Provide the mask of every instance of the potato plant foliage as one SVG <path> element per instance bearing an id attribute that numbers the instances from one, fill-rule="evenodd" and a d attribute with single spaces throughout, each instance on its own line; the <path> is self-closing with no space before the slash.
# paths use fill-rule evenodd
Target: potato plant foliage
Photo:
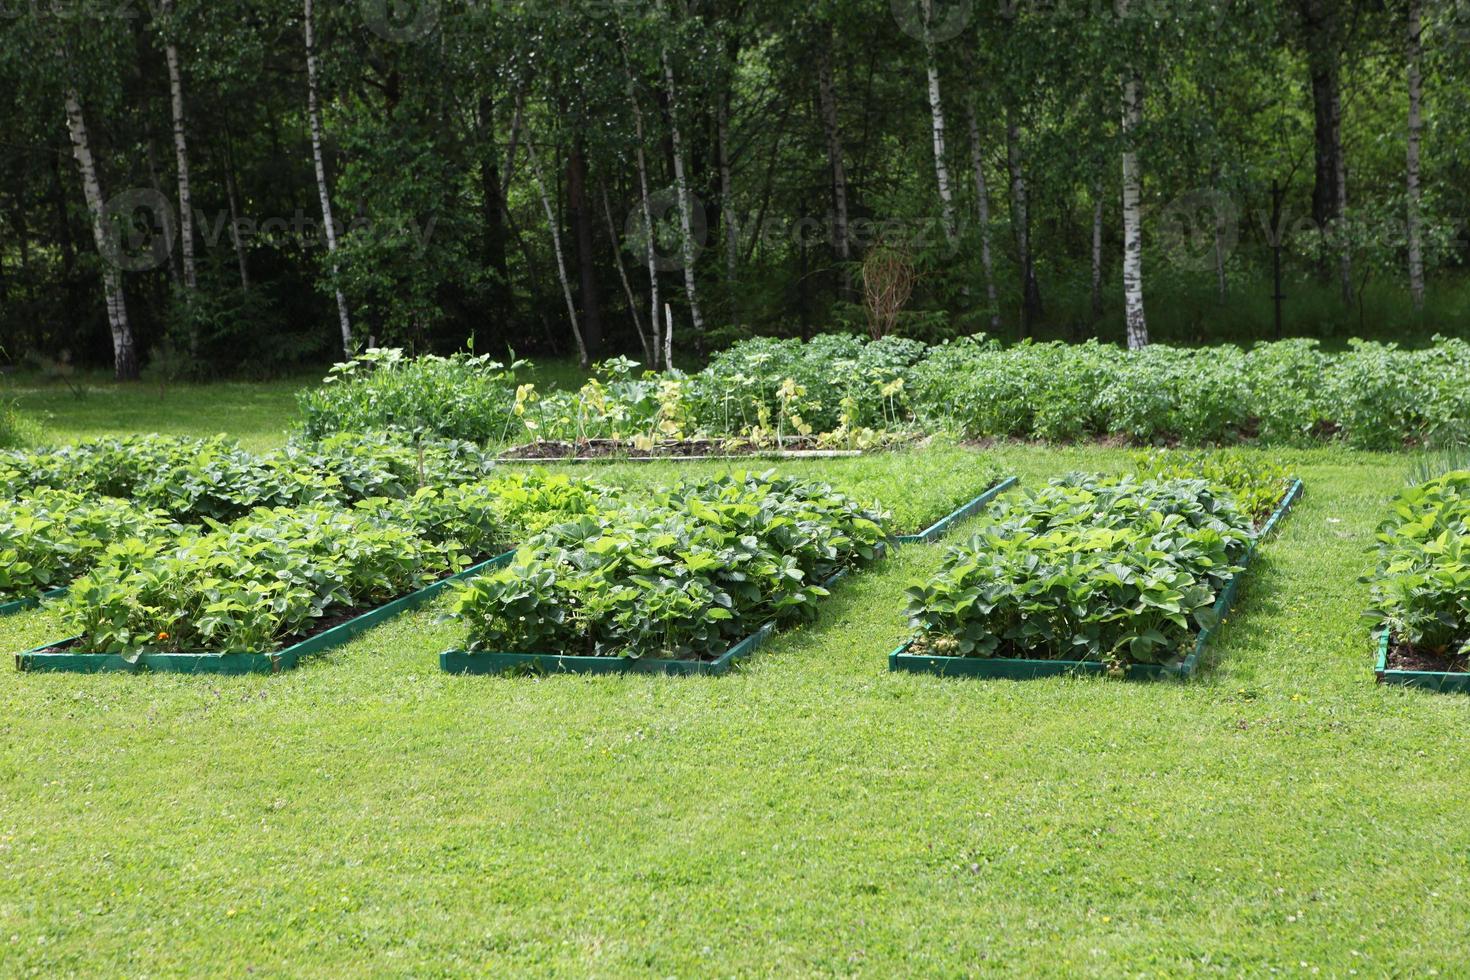
<path id="1" fill-rule="evenodd" d="M 1404 489 L 1391 504 L 1391 516 L 1377 529 L 1377 569 L 1366 579 L 1371 583 L 1373 607 L 1368 614 L 1388 628 L 1394 641 L 1441 654 L 1452 654 L 1463 649 L 1470 636 L 1470 547 L 1466 544 L 1470 525 L 1470 470 L 1457 470 Z"/>
<path id="2" fill-rule="evenodd" d="M 1166 663 L 1186 653 L 1198 631 L 1215 623 L 1215 602 L 1251 548 L 1254 522 L 1230 494 L 1201 479 L 1135 479 L 1073 475 L 994 504 L 982 528 L 966 542 L 949 548 L 937 575 L 908 589 L 910 622 L 919 632 L 911 650 L 935 655 L 1099 661 L 1117 668 L 1129 663 Z"/>
<path id="3" fill-rule="evenodd" d="M 812 619 L 826 582 L 839 571 L 875 562 L 889 538 L 887 516 L 818 483 L 782 478 L 766 473 L 683 484 L 634 504 L 608 508 L 550 526 L 519 549 L 513 564 L 456 587 L 452 613 L 466 624 L 468 651 L 694 659 L 715 657 L 768 622 L 784 623 Z"/>
<path id="4" fill-rule="evenodd" d="M 1470 373 L 1470 342 L 1441 337 L 1423 351 L 1354 339 L 1345 351 L 1325 351 L 1313 340 L 1292 340 L 1241 347 L 1178 348 L 1155 344 L 1134 352 L 1099 343 L 1025 343 L 1007 346 L 982 335 L 931 347 L 895 336 L 872 342 L 849 335 L 820 335 L 807 342 L 762 338 L 736 343 L 695 374 L 641 372 L 627 358 L 608 361 L 579 391 L 545 390 L 517 382 L 515 369 L 477 356 L 405 358 L 399 351 L 376 350 L 334 370 L 326 385 L 300 396 L 307 434 L 317 438 L 333 432 L 394 429 L 492 444 L 537 439 L 619 438 L 636 442 L 690 436 L 735 437 L 778 442 L 791 435 L 812 435 L 825 444 L 867 446 L 901 430 L 949 430 L 967 438 L 1010 437 L 1064 441 L 1108 437 L 1136 444 L 1224 445 L 1242 442 L 1294 446 L 1339 442 L 1365 450 L 1452 445 L 1470 438 L 1470 390 L 1459 380 Z"/>

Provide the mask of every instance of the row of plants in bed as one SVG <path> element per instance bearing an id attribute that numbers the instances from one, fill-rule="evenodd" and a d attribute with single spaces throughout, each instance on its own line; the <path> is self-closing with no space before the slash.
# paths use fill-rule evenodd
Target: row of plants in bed
<path id="1" fill-rule="evenodd" d="M 153 434 L 93 439 L 75 445 L 0 452 L 0 500 L 21 498 L 36 488 L 53 488 L 94 496 L 124 498 L 184 523 L 235 519 L 258 507 L 310 505 L 325 502 L 349 503 L 377 497 L 404 498 L 423 486 L 442 486 L 484 479 L 494 467 L 494 458 L 469 442 L 391 434 L 353 434 L 331 436 L 316 442 L 294 441 L 279 451 L 257 454 L 245 450 L 225 436 L 200 439 Z"/>
<path id="2" fill-rule="evenodd" d="M 633 504 L 621 504 L 550 527 L 524 544 L 507 565 L 453 587 L 452 614 L 464 626 L 465 646 L 441 655 L 442 669 L 458 673 L 495 673 L 527 670 L 605 672 L 721 673 L 754 649 L 774 627 L 814 619 L 819 601 L 837 576 L 875 562 L 893 540 L 888 515 L 822 484 L 778 477 L 768 473 L 681 484 Z"/>
<path id="3" fill-rule="evenodd" d="M 1161 454 L 1141 459 L 1138 476 L 1071 475 L 995 504 L 971 538 L 948 549 L 936 575 L 909 588 L 908 617 L 917 634 L 889 657 L 892 670 L 1029 678 L 1071 672 L 1098 672 L 1144 678 L 1192 675 L 1209 637 L 1229 609 L 1258 540 L 1275 525 L 1302 488 L 1277 467 L 1236 456 Z"/>
<path id="4" fill-rule="evenodd" d="M 544 390 L 520 380 L 521 363 L 506 365 L 480 355 L 408 358 L 396 349 L 376 349 L 335 368 L 325 384 L 300 396 L 303 431 L 310 437 L 394 428 L 499 445 L 539 442 L 533 456 L 593 446 L 605 453 L 608 439 L 636 454 L 711 442 L 702 452 L 746 452 L 755 449 L 865 449 L 916 431 L 951 431 L 966 438 L 1015 438 L 1063 441 L 1110 437 L 1138 444 L 1228 444 L 1247 440 L 1276 446 L 1339 442 L 1366 450 L 1454 444 L 1470 436 L 1470 391 L 1459 380 L 1470 372 L 1470 342 L 1440 337 L 1422 351 L 1356 340 L 1342 351 L 1323 351 L 1314 340 L 1293 340 L 1242 347 L 1176 348 L 1158 344 L 1133 352 L 1096 342 L 1003 344 L 981 335 L 935 346 L 892 336 L 875 342 L 849 335 L 822 335 L 807 341 L 758 338 L 735 344 L 694 374 L 645 372 L 625 357 L 605 362 L 579 390 Z"/>
<path id="5" fill-rule="evenodd" d="M 1470 691 L 1470 522 L 1470 470 L 1456 470 L 1406 488 L 1394 499 L 1389 516 L 1377 531 L 1377 566 L 1369 576 L 1373 606 L 1368 614 L 1378 626 L 1377 675 L 1381 681 L 1445 690 Z"/>
<path id="6" fill-rule="evenodd" d="M 93 565 L 111 544 L 131 539 L 171 538 L 214 521 L 234 521 L 259 508 L 346 505 L 367 500 L 408 499 L 427 488 L 448 488 L 489 477 L 494 460 L 470 444 L 430 440 L 416 445 L 391 437 L 337 436 L 314 446 L 291 445 L 278 452 L 256 455 L 225 438 L 195 439 L 150 435 L 95 439 L 76 445 L 0 453 L 0 614 L 19 610 L 62 588 Z"/>
<path id="7" fill-rule="evenodd" d="M 21 655 L 22 669 L 101 669 L 125 667 L 184 670 L 211 669 L 263 670 L 294 666 L 296 656 L 325 648 L 319 637 L 334 630 L 359 631 L 382 617 L 363 616 L 373 610 L 399 611 L 427 599 L 452 578 L 486 566 L 512 544 L 552 522 L 608 507 L 609 492 L 591 483 L 535 474 L 515 474 L 498 479 L 419 491 L 403 499 L 373 498 L 348 506 L 334 503 L 258 509 L 229 523 L 207 519 L 202 529 L 175 525 L 170 533 L 127 538 L 111 543 L 57 604 L 70 637 Z"/>

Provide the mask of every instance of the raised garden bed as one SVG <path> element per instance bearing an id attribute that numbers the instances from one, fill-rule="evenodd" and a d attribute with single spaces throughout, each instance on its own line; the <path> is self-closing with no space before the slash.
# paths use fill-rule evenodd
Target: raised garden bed
<path id="1" fill-rule="evenodd" d="M 0 604 L 0 616 L 4 616 L 35 608 L 48 599 L 57 598 L 66 594 L 67 586 L 47 591 L 39 595 L 23 597 Z"/>
<path id="2" fill-rule="evenodd" d="M 908 653 L 913 641 L 908 641 L 889 654 L 889 671 L 987 678 L 1020 680 L 1076 674 L 1107 674 L 1108 666 L 1095 661 L 1009 658 L 1005 657 L 955 657 Z M 1270 535 L 1303 493 L 1303 481 L 1295 480 L 1256 536 L 1241 563 L 1245 568 L 1232 577 L 1220 594 L 1214 607 L 1215 619 L 1222 624 L 1232 608 L 1258 543 Z M 1205 651 L 1217 628 L 1211 627 L 1200 631 L 1189 653 L 1173 662 L 1162 664 L 1129 664 L 1124 669 L 1124 677 L 1134 680 L 1189 679 L 1199 668 Z"/>
<path id="3" fill-rule="evenodd" d="M 899 535 L 897 539 L 900 543 L 932 543 L 943 537 L 956 524 L 974 515 L 998 496 L 1016 485 L 1018 481 L 1016 477 L 1008 477 L 923 530 L 913 534 Z"/>
<path id="4" fill-rule="evenodd" d="M 604 460 L 633 461 L 676 461 L 734 459 L 751 457 L 785 459 L 830 458 L 856 457 L 863 454 L 861 450 L 843 450 L 820 447 L 815 439 L 797 436 L 785 439 L 780 446 L 757 444 L 737 438 L 665 440 L 641 447 L 628 440 L 592 439 L 574 441 L 540 440 L 506 450 L 497 459 L 502 462 L 582 462 Z"/>
<path id="5" fill-rule="evenodd" d="M 579 656 L 550 653 L 468 652 L 463 650 L 451 650 L 440 653 L 440 669 L 453 674 L 484 675 L 551 674 L 555 673 L 600 675 L 640 673 L 686 676 L 691 675 L 718 676 L 726 674 L 739 662 L 747 658 L 764 645 L 775 632 L 774 624 L 767 623 L 716 658 L 708 660 L 680 660 L 618 656 Z M 823 587 L 830 587 L 848 574 L 845 568 L 823 582 Z"/>
<path id="6" fill-rule="evenodd" d="M 159 672 L 213 674 L 275 673 L 296 668 L 303 658 L 343 645 L 363 632 L 402 613 L 418 607 L 439 595 L 449 584 L 498 567 L 511 559 L 515 552 L 506 552 L 399 598 L 316 632 L 279 651 L 186 652 L 147 652 L 132 660 L 118 654 L 76 653 L 69 649 L 79 637 L 45 644 L 23 653 L 16 654 L 16 666 L 19 671 L 76 672 Z"/>
<path id="7" fill-rule="evenodd" d="M 1378 648 L 1375 672 L 1379 683 L 1414 687 L 1449 693 L 1470 693 L 1470 664 L 1464 654 L 1457 656 L 1443 656 L 1414 650 L 1402 644 L 1393 644 L 1389 629 L 1381 629 L 1378 634 Z"/>

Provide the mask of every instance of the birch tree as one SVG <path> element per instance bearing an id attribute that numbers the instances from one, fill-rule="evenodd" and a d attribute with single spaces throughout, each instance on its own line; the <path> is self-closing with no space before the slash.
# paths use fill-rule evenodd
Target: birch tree
<path id="1" fill-rule="evenodd" d="M 832 240 L 834 254 L 841 268 L 841 295 L 850 301 L 853 297 L 849 233 L 848 190 L 832 61 L 832 25 L 825 21 L 820 28 L 816 49 L 818 99 L 824 133 L 833 207 Z"/>
<path id="2" fill-rule="evenodd" d="M 544 210 L 552 243 L 559 281 L 578 355 L 579 364 L 584 370 L 591 364 L 579 324 L 571 286 L 566 266 L 557 216 L 544 180 L 539 160 L 528 132 L 523 140 L 534 183 Z"/>
<path id="3" fill-rule="evenodd" d="M 1124 69 L 1122 108 L 1122 139 L 1123 282 L 1127 343 L 1130 350 L 1137 350 L 1149 344 L 1143 294 L 1141 196 L 1141 178 L 1137 149 L 1138 132 L 1143 120 L 1143 101 L 1142 84 L 1136 68 L 1130 62 Z M 1117 10 L 1120 21 L 1129 17 L 1129 0 L 1118 0 Z"/>
<path id="4" fill-rule="evenodd" d="M 165 56 L 168 72 L 179 203 L 180 239 L 184 284 L 191 292 L 198 288 L 195 252 L 194 218 L 190 186 L 189 157 L 186 134 L 182 75 L 176 39 L 177 26 L 174 20 L 174 0 L 161 0 L 160 11 L 164 18 L 163 31 Z"/>
<path id="5" fill-rule="evenodd" d="M 984 163 L 984 153 L 976 107 L 972 97 L 965 102 L 969 134 L 972 172 L 975 188 L 981 259 L 992 330 L 998 330 L 1001 326 L 991 247 L 990 202 Z"/>
<path id="6" fill-rule="evenodd" d="M 937 187 L 941 208 L 941 217 L 947 240 L 953 241 L 956 233 L 954 207 L 945 149 L 945 118 L 942 103 L 939 68 L 931 29 L 933 10 L 933 0 L 920 0 L 923 26 L 923 43 L 925 51 L 928 99 L 931 112 L 931 128 Z"/>
<path id="7" fill-rule="evenodd" d="M 662 311 L 659 291 L 658 258 L 645 147 L 646 137 L 642 111 L 638 98 L 625 35 L 619 27 L 619 40 L 621 57 L 626 80 L 627 100 L 632 112 L 635 130 L 634 156 L 639 190 L 639 205 L 650 292 L 650 331 L 652 354 L 650 366 L 656 370 L 659 366 Z"/>
<path id="8" fill-rule="evenodd" d="M 96 248 L 102 258 L 102 274 L 107 316 L 112 338 L 115 378 L 120 381 L 135 380 L 139 377 L 139 367 L 116 250 L 116 242 L 110 238 L 106 203 L 79 92 L 75 82 L 68 77 L 64 93 L 68 131 L 75 159 L 78 165 Z"/>
<path id="9" fill-rule="evenodd" d="M 667 94 L 672 155 L 681 231 L 680 242 L 684 278 L 691 319 L 696 338 L 702 337 L 705 329 L 696 289 L 696 252 L 693 233 L 693 204 L 686 172 L 683 141 L 679 120 L 680 105 L 673 67 L 667 45 L 660 47 Z"/>
<path id="10" fill-rule="evenodd" d="M 342 347 L 345 357 L 351 359 L 355 354 L 350 317 L 346 298 L 338 279 L 339 270 L 336 259 L 338 243 L 324 161 L 321 117 L 319 103 L 318 70 L 313 21 L 313 0 L 303 0 L 304 28 L 307 75 L 308 114 L 316 182 L 323 219 L 325 238 L 338 313 Z"/>

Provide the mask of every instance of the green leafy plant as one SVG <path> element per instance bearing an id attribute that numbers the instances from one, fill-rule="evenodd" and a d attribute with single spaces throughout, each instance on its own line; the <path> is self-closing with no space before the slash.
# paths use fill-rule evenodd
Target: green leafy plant
<path id="1" fill-rule="evenodd" d="M 823 485 L 779 478 L 768 473 L 679 485 L 636 504 L 613 505 L 552 526 L 523 545 L 511 565 L 457 587 L 451 609 L 466 626 L 468 650 L 688 659 L 713 657 L 766 622 L 787 622 L 814 617 L 817 600 L 827 594 L 822 584 L 839 571 L 876 561 L 887 542 L 886 517 Z"/>
<path id="2" fill-rule="evenodd" d="M 1372 606 L 1367 615 L 1386 626 L 1394 641 L 1442 655 L 1453 654 L 1470 639 L 1470 548 L 1465 544 L 1470 527 L 1470 470 L 1456 470 L 1404 489 L 1391 504 L 1390 516 L 1377 530 L 1377 567 L 1365 579 L 1372 586 Z"/>
<path id="3" fill-rule="evenodd" d="M 937 575 L 909 587 L 908 619 L 918 631 L 912 650 L 942 655 L 1098 661 L 1118 669 L 1128 663 L 1165 663 L 1186 653 L 1197 631 L 1214 624 L 1214 605 L 1252 545 L 1251 521 L 1228 493 L 1222 494 L 1204 480 L 1138 480 L 1072 476 L 993 506 L 983 527 L 968 542 L 949 548 Z"/>

